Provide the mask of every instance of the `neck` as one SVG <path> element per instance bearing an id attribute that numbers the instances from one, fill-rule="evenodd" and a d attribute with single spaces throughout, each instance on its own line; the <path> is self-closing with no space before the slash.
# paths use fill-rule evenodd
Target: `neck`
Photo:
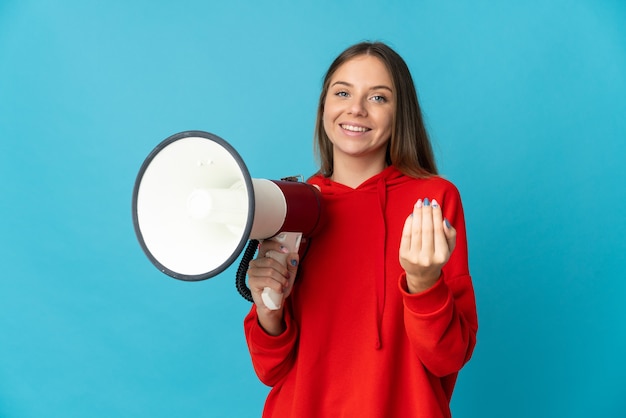
<path id="1" fill-rule="evenodd" d="M 332 180 L 352 188 L 355 188 L 367 180 L 383 171 L 387 166 L 385 160 L 373 161 L 367 161 L 363 159 L 355 159 L 357 160 L 341 161 L 334 161 Z"/>

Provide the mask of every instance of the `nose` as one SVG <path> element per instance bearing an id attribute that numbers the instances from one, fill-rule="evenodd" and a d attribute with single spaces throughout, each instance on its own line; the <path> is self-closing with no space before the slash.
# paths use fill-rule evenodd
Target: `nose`
<path id="1" fill-rule="evenodd" d="M 356 116 L 367 116 L 367 110 L 366 106 L 365 99 L 355 98 L 350 102 L 348 113 L 353 115 Z"/>

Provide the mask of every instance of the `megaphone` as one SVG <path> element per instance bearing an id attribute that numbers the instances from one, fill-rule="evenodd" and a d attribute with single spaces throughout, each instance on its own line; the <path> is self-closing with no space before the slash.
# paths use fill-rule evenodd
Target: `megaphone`
<path id="1" fill-rule="evenodd" d="M 162 272 L 178 280 L 197 281 L 214 277 L 230 266 L 241 254 L 250 239 L 249 249 L 245 252 L 253 254 L 259 239 L 278 239 L 292 252 L 297 252 L 301 237 L 311 237 L 321 224 L 322 204 L 320 193 L 315 187 L 303 182 L 280 180 L 253 179 L 241 157 L 229 143 L 216 135 L 202 131 L 186 131 L 172 135 L 157 145 L 142 164 L 133 189 L 132 208 L 134 229 L 140 245 L 150 261 Z M 269 309 L 278 309 L 282 298 L 268 289 L 263 291 L 263 300 Z M 252 300 L 249 294 L 242 293 L 241 288 L 245 287 L 245 274 L 249 260 L 242 260 L 238 275 L 238 287 L 245 299 Z M 284 263 L 286 255 L 270 252 L 273 257 Z M 244 283 L 240 283 L 242 271 Z"/>

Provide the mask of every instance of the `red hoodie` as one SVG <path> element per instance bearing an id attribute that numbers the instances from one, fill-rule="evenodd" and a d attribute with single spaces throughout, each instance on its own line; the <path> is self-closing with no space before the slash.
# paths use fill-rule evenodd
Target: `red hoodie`
<path id="1" fill-rule="evenodd" d="M 270 336 L 259 326 L 254 305 L 243 323 L 254 368 L 260 380 L 271 388 L 262 417 L 318 418 L 323 417 L 389 418 L 394 417 L 450 417 L 449 403 L 458 372 L 469 359 L 476 341 L 477 321 L 474 293 L 468 269 L 467 244 L 463 211 L 458 191 L 452 183 L 439 177 L 416 179 L 405 176 L 393 167 L 389 167 L 354 189 L 316 175 L 308 181 L 320 187 L 328 219 L 321 232 L 311 239 L 308 251 L 301 261 L 293 292 L 286 302 L 284 313 L 286 331 L 278 336 Z M 399 263 L 399 247 L 403 225 L 418 198 L 436 199 L 441 205 L 444 215 L 457 230 L 456 246 L 438 281 L 432 288 L 417 294 L 408 294 L 404 272 Z"/>

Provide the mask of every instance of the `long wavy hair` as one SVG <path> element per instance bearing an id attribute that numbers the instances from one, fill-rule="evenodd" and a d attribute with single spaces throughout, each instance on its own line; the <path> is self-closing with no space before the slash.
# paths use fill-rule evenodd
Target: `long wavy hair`
<path id="1" fill-rule="evenodd" d="M 346 49 L 333 61 L 325 75 L 318 105 L 314 140 L 315 152 L 320 168 L 320 173 L 329 178 L 333 173 L 333 146 L 323 126 L 324 105 L 330 82 L 337 69 L 346 62 L 358 56 L 367 55 L 379 58 L 384 64 L 390 73 L 396 98 L 396 105 L 390 141 L 387 146 L 386 156 L 387 164 L 394 166 L 404 174 L 409 176 L 421 178 L 438 174 L 432 147 L 425 127 L 413 80 L 407 65 L 401 56 L 386 44 L 379 42 L 361 42 Z"/>

